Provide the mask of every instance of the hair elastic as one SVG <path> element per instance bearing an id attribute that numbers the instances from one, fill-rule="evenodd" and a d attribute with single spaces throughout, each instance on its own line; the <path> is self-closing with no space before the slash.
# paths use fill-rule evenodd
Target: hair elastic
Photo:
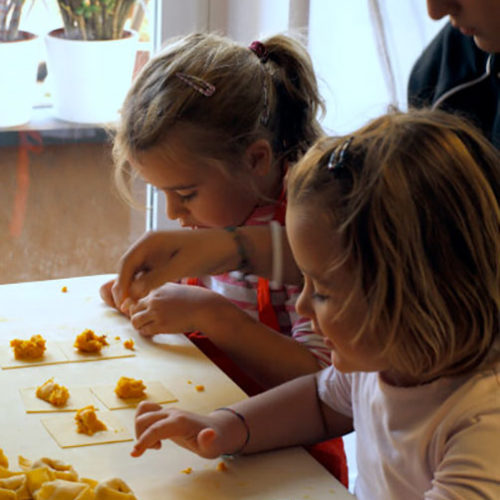
<path id="1" fill-rule="evenodd" d="M 265 63 L 268 59 L 269 55 L 269 51 L 263 43 L 259 41 L 253 41 L 248 48 L 253 52 L 255 53 L 262 63 Z"/>
<path id="2" fill-rule="evenodd" d="M 212 84 L 198 77 L 180 72 L 175 73 L 176 77 L 201 94 L 207 97 L 211 96 L 215 93 L 216 87 Z"/>

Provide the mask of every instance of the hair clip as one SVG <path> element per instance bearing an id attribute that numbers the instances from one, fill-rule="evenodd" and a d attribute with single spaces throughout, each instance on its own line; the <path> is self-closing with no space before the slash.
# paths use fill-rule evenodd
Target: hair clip
<path id="1" fill-rule="evenodd" d="M 202 79 L 198 77 L 179 72 L 176 72 L 175 76 L 192 88 L 203 95 L 209 97 L 213 95 L 216 89 L 216 88 L 213 84 L 209 83 Z"/>
<path id="2" fill-rule="evenodd" d="M 334 171 L 343 168 L 344 164 L 346 153 L 348 149 L 354 138 L 353 135 L 347 139 L 340 145 L 336 147 L 330 155 L 327 165 L 327 169 L 330 171 Z"/>
<path id="3" fill-rule="evenodd" d="M 259 41 L 254 41 L 250 44 L 249 48 L 251 51 L 255 53 L 262 63 L 265 63 L 268 59 L 269 55 L 269 51 L 263 43 Z"/>

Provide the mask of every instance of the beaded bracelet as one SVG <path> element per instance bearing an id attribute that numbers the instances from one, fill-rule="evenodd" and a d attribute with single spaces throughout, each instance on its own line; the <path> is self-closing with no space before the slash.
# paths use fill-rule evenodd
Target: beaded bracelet
<path id="1" fill-rule="evenodd" d="M 231 233 L 236 244 L 238 253 L 240 260 L 238 265 L 237 270 L 244 272 L 246 274 L 251 274 L 251 266 L 249 258 L 241 236 L 237 230 L 237 227 L 233 226 L 229 226 L 224 228 L 227 232 Z"/>
<path id="2" fill-rule="evenodd" d="M 246 432 L 246 437 L 244 442 L 242 446 L 236 451 L 232 453 L 228 454 L 222 454 L 222 456 L 230 458 L 235 457 L 241 454 L 244 449 L 247 445 L 250 439 L 250 430 L 248 425 L 243 415 L 231 408 L 227 407 L 220 407 L 213 411 L 227 411 L 235 416 L 241 421 L 245 428 Z"/>

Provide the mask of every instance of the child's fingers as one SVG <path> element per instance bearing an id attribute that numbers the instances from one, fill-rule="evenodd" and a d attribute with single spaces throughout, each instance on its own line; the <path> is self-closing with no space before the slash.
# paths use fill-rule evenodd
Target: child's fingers
<path id="1" fill-rule="evenodd" d="M 162 332 L 160 328 L 152 321 L 151 322 L 138 329 L 139 334 L 144 337 L 149 338 L 153 337 L 159 333 L 168 333 L 166 332 Z"/>
<path id="2" fill-rule="evenodd" d="M 143 402 L 139 406 L 136 412 L 135 421 L 135 427 L 136 437 L 139 437 L 140 435 L 147 426 L 150 425 L 159 419 L 164 417 L 165 413 L 163 410 L 163 408 L 155 403 Z"/>
<path id="3" fill-rule="evenodd" d="M 163 408 L 155 403 L 151 403 L 143 402 L 145 403 L 140 405 L 136 413 L 135 420 L 135 433 L 137 438 L 139 438 L 146 428 L 154 423 L 160 419 L 164 418 L 166 410 L 162 412 Z"/>
<path id="4" fill-rule="evenodd" d="M 136 412 L 136 418 L 141 415 L 148 412 L 157 411 L 162 409 L 162 406 L 161 406 L 156 403 L 151 402 L 147 401 L 142 401 L 138 406 Z"/>
<path id="5" fill-rule="evenodd" d="M 168 418 L 170 412 L 160 407 L 159 409 L 148 411 L 135 416 L 135 429 L 136 437 L 140 438 L 141 436 L 146 430 L 157 422 L 164 419 Z"/>
<path id="6" fill-rule="evenodd" d="M 160 406 L 154 403 L 143 402 L 138 408 L 135 420 L 135 431 L 138 442 L 140 442 L 144 433 L 152 426 L 168 417 L 168 411 L 165 410 Z M 150 439 L 145 441 L 143 446 L 137 446 L 137 442 L 131 453 L 132 456 L 137 457 L 141 455 L 147 448 L 160 449 L 161 447 L 161 438 L 155 440 L 154 442 Z"/>
<path id="7" fill-rule="evenodd" d="M 149 309 L 149 301 L 147 297 L 140 299 L 137 301 L 133 301 L 132 299 L 128 298 L 123 302 L 123 306 L 128 308 L 130 315 L 133 315 L 142 311 L 145 311 Z"/>
<path id="8" fill-rule="evenodd" d="M 168 413 L 158 412 L 156 413 L 148 413 L 136 418 L 136 432 L 137 440 L 132 451 L 132 456 L 141 456 L 148 448 L 158 448 L 158 444 L 162 440 L 170 437 L 168 422 Z"/>
<path id="9" fill-rule="evenodd" d="M 125 299 L 128 295 L 128 284 L 126 289 L 121 275 L 120 274 L 113 284 L 111 288 L 111 292 L 113 299 L 114 303 L 120 308 L 121 305 Z"/>
<path id="10" fill-rule="evenodd" d="M 208 458 L 213 458 L 219 454 L 212 444 L 217 436 L 214 430 L 206 427 L 205 417 L 178 410 L 174 408 L 169 410 L 163 409 L 155 411 L 148 411 L 152 407 L 144 405 L 139 409 L 142 413 L 136 417 L 136 432 L 137 440 L 131 453 L 135 457 L 141 456 L 147 449 L 158 449 L 161 445 L 161 441 L 165 439 L 171 439 L 177 444 Z"/>
<path id="11" fill-rule="evenodd" d="M 129 315 L 132 325 L 138 330 L 148 325 L 153 322 L 153 318 L 146 299 L 141 299 L 135 303 L 128 306 Z M 126 303 L 129 299 L 126 299 Z"/>
<path id="12" fill-rule="evenodd" d="M 150 311 L 143 311 L 138 313 L 135 313 L 130 316 L 131 322 L 135 329 L 139 331 L 143 336 L 148 337 L 152 336 L 158 333 L 154 320 L 151 316 Z"/>
<path id="13" fill-rule="evenodd" d="M 161 284 L 161 282 L 156 284 L 156 286 L 151 286 L 148 282 L 150 265 L 147 264 L 148 246 L 144 247 L 140 240 L 130 248 L 121 258 L 118 277 L 113 288 L 113 294 L 117 303 L 121 303 L 126 297 L 131 297 L 136 300 L 144 296 L 153 288 Z"/>
<path id="14" fill-rule="evenodd" d="M 137 299 L 147 296 L 147 295 L 155 286 L 148 283 L 148 278 L 151 274 L 149 273 L 140 272 L 134 279 L 130 284 L 129 289 L 129 295 Z M 157 285 L 163 284 L 163 281 Z"/>
<path id="15" fill-rule="evenodd" d="M 116 303 L 120 305 L 129 294 L 129 288 L 134 279 L 134 277 L 141 269 L 144 265 L 144 258 L 141 251 L 137 249 L 137 242 L 123 255 L 120 261 L 118 277 L 113 287 L 113 295 Z"/>
<path id="16" fill-rule="evenodd" d="M 116 308 L 117 306 L 114 300 L 112 293 L 112 288 L 115 282 L 115 280 L 111 280 L 101 285 L 101 286 L 99 290 L 100 295 L 103 301 L 108 305 Z"/>

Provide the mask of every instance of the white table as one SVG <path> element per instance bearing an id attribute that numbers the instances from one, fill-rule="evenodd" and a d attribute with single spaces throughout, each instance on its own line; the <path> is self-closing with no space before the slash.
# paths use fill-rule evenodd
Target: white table
<path id="1" fill-rule="evenodd" d="M 4 285 L 0 286 L 0 344 L 5 347 L 14 338 L 26 339 L 37 333 L 53 341 L 72 339 L 85 328 L 92 328 L 96 333 L 135 339 L 138 355 L 128 358 L 0 370 L 0 390 L 2 405 L 0 420 L 1 436 L 0 444 L 11 463 L 11 468 L 17 468 L 17 455 L 35 460 L 42 457 L 56 458 L 72 465 L 81 476 L 102 480 L 112 477 L 120 477 L 131 487 L 139 500 L 188 499 L 204 500 L 255 499 L 329 499 L 342 500 L 354 498 L 346 489 L 305 451 L 299 447 L 241 458 L 228 462 L 228 471 L 219 471 L 216 467 L 221 460 L 205 460 L 165 440 L 161 451 L 148 451 L 139 459 L 130 458 L 131 442 L 61 449 L 41 424 L 42 415 L 25 413 L 18 389 L 39 385 L 52 376 L 68 385 L 113 384 L 122 375 L 149 380 L 159 380 L 179 397 L 178 407 L 199 412 L 208 412 L 217 407 L 228 405 L 247 396 L 183 335 L 162 335 L 155 337 L 155 342 L 143 338 L 132 328 L 127 319 L 103 304 L 98 293 L 99 286 L 111 276 L 102 275 L 88 277 Z M 126 426 L 133 430 L 134 409 L 115 410 Z M 205 392 L 195 391 L 195 384 L 204 384 Z M 188 467 L 192 468 L 192 474 L 181 473 Z M 60 290 L 67 285 L 67 294 Z"/>

